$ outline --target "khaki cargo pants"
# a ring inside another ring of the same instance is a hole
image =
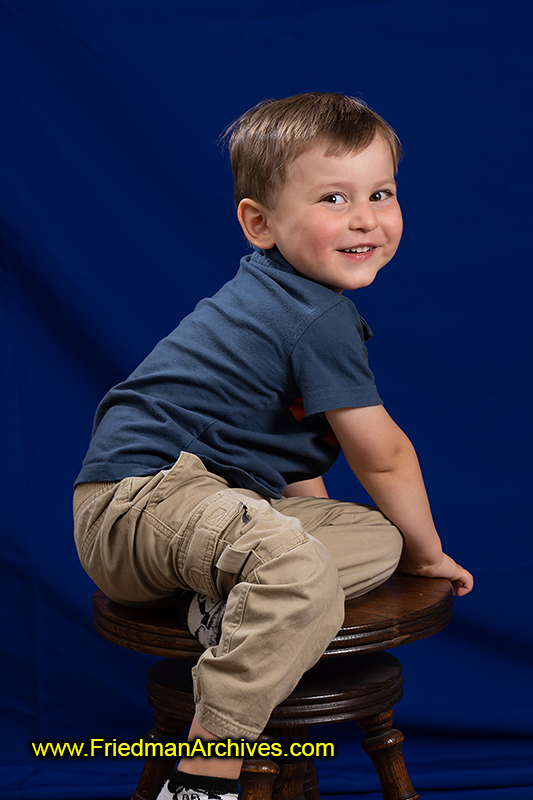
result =
[[[304,672],[318,660],[343,623],[344,599],[361,595],[380,585],[394,571],[401,553],[402,535],[377,509],[327,499],[307,498],[266,499],[253,491],[231,488],[224,479],[208,472],[196,456],[183,452],[173,468],[152,476],[107,483],[79,484],[74,499],[76,545],[84,568],[98,586],[115,601],[127,605],[170,605],[177,589],[188,588],[214,598],[228,598],[219,645],[205,650],[193,672],[197,716],[203,727],[221,737],[256,739],[267,723],[272,709],[289,695]]]

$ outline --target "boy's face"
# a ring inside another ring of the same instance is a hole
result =
[[[389,146],[378,134],[368,147],[354,155],[325,156],[322,149],[312,149],[303,153],[288,166],[287,179],[280,193],[274,211],[263,210],[266,225],[271,237],[270,248],[275,244],[289,263],[303,275],[340,293],[346,289],[357,289],[371,284],[378,272],[394,256],[400,241],[402,230],[402,217],[396,194],[393,162]]]

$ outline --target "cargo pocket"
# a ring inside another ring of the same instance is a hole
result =
[[[183,544],[178,553],[178,569],[181,579],[192,590],[219,600],[222,596],[216,586],[216,569],[214,563],[219,541],[225,532],[235,523],[240,526],[242,524],[244,508],[243,502],[225,489],[207,498],[195,508],[185,526]]]

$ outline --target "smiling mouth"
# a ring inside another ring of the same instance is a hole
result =
[[[371,250],[375,249],[375,246],[359,246],[361,247],[351,248],[341,250],[341,252],[352,253],[357,253],[359,254],[368,252]]]

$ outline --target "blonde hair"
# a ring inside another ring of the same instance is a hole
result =
[[[272,209],[285,180],[287,165],[308,148],[324,145],[326,156],[335,156],[359,152],[367,147],[378,133],[388,143],[396,172],[402,149],[398,136],[387,122],[358,99],[337,93],[307,93],[281,99],[266,100],[249,110],[227,128],[223,136],[228,144],[234,180],[234,194],[236,207],[245,196]]]

